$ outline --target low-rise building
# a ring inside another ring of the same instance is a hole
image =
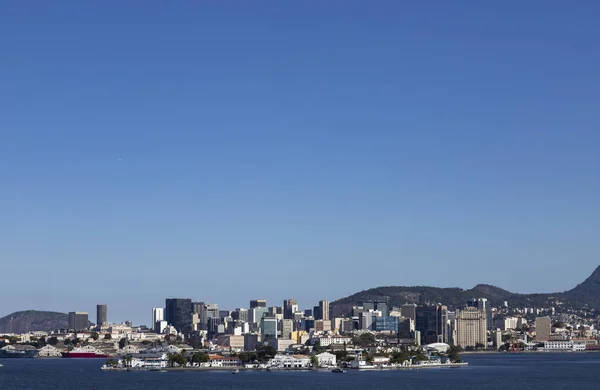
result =
[[[350,337],[340,336],[325,336],[321,337],[317,337],[314,341],[319,343],[322,347],[326,347],[332,345],[344,345],[344,344],[348,345],[352,343],[352,339]]]
[[[242,361],[236,357],[225,356],[219,355],[209,355],[211,367],[237,367],[243,365]]]
[[[334,366],[337,364],[336,355],[327,352],[323,352],[323,353],[315,355],[317,358],[319,367],[320,366]]]
[[[283,352],[289,349],[291,346],[296,344],[295,340],[289,339],[272,339],[268,341],[268,345],[276,349],[277,352]]]
[[[311,364],[311,360],[309,356],[303,355],[277,355],[269,361],[269,365],[273,367],[282,368],[308,368]]]
[[[62,351],[59,349],[49,344],[39,349],[38,356],[41,357],[60,357]]]

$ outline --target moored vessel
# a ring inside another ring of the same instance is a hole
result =
[[[62,352],[61,354],[63,358],[107,358],[110,356],[102,351],[97,350],[93,348],[76,348],[70,351]]]

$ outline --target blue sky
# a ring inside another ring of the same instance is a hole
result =
[[[380,285],[425,285],[469,287],[486,282],[517,292],[558,291],[572,288],[598,266],[600,219],[600,44],[599,5],[596,1],[418,2],[380,1],[247,2],[59,1],[43,5],[11,0],[0,5],[0,254],[2,272],[0,316],[20,309],[87,310],[95,317],[95,303],[108,303],[110,321],[149,322],[151,308],[163,305],[165,297],[189,297],[231,308],[248,305],[248,299],[265,298],[273,305],[293,296],[305,307]]]

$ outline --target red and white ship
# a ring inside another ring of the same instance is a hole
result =
[[[61,353],[63,358],[108,358],[109,355],[90,346],[79,348],[74,348],[73,350]]]

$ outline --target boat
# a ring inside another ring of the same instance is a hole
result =
[[[346,369],[339,368],[335,368],[331,370],[331,372],[336,373],[345,373],[347,372]]]
[[[233,371],[232,374],[237,374],[241,371],[238,369],[237,369]]]
[[[61,353],[63,358],[107,358],[110,356],[107,354],[94,349],[80,348],[75,348],[73,350]]]

